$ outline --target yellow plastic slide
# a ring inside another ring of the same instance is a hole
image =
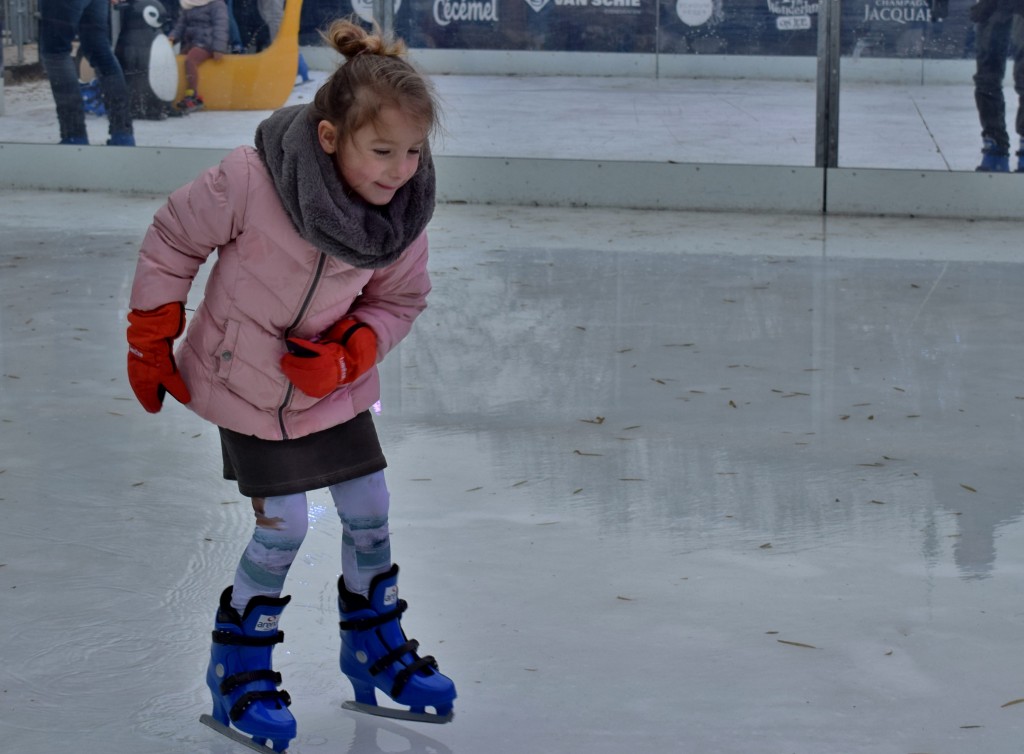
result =
[[[226,54],[218,62],[210,58],[199,66],[199,92],[208,110],[272,110],[281,107],[286,101],[295,84],[298,68],[298,34],[302,0],[286,0],[282,22],[276,37],[268,47],[256,54]],[[183,97],[186,86],[183,55],[177,55],[179,82],[175,103]]]

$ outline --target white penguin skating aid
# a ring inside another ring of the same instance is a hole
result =
[[[177,61],[171,44],[163,29],[168,17],[164,5],[158,0],[125,0],[115,7],[121,12],[121,28],[114,51],[122,66],[131,97],[131,114],[134,119],[161,120],[172,114],[171,104],[177,90],[179,77]]]

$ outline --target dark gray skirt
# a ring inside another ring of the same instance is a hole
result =
[[[278,441],[265,440],[219,427],[225,479],[237,482],[241,494],[251,497],[280,496],[319,489],[382,470],[387,466],[370,412],[365,411],[346,423],[300,438]]]

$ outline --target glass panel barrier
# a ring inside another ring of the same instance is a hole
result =
[[[594,159],[624,159],[728,164],[814,165],[816,4],[802,0],[404,0],[395,15],[398,33],[423,50],[534,52],[544,73],[560,72],[567,63],[565,55],[575,56],[574,77],[533,77],[523,81],[503,76],[474,82],[439,82],[443,92],[452,95],[461,114],[502,109],[502,142],[482,141],[480,134],[454,133],[453,154]],[[445,86],[470,87],[472,94],[444,91]],[[540,155],[538,145],[548,144],[548,153]],[[563,57],[544,58],[541,52]]]
[[[815,165],[816,89],[819,3],[813,0],[394,0],[394,26],[417,55],[442,52],[471,61],[442,67],[455,75],[436,76],[449,111],[448,154],[808,166]],[[975,29],[969,15],[971,0],[844,0],[841,18],[839,166],[972,171],[981,158],[981,138],[973,88]],[[172,106],[184,89],[182,61],[166,62],[166,35],[179,11],[178,0],[129,0],[113,13],[110,35],[134,83],[148,72],[150,89],[159,88],[157,56],[175,82],[160,113],[144,113],[135,101],[135,134],[139,145],[229,147],[251,140],[255,125],[275,106],[308,100],[326,72],[313,70],[310,83],[297,76],[299,50],[312,51],[320,42],[318,31],[329,19],[354,12],[369,20],[373,0],[287,0],[281,37],[271,44],[254,0],[232,0],[240,53],[204,65],[207,111],[180,119]],[[5,80],[0,142],[56,143],[60,136],[50,87],[39,64],[36,0],[3,0]],[[90,143],[105,144],[108,124],[93,89],[82,90],[91,110],[86,119]],[[87,85],[97,76],[87,64],[76,60],[81,81]],[[157,26],[139,29],[140,18],[156,13]],[[133,55],[131,45],[146,47],[146,56]],[[486,76],[475,65],[487,54]]]
[[[478,76],[470,63],[450,77],[439,76],[439,88],[451,110],[448,154],[762,164],[814,165],[816,4],[803,0],[395,0],[394,27],[414,51],[531,56],[530,73],[555,75],[510,76],[523,68],[494,69],[492,78]],[[250,141],[256,124],[275,106],[308,100],[325,73],[314,70],[308,85],[293,77],[299,52],[321,44],[318,32],[330,19],[353,12],[371,19],[372,3],[362,0],[287,0],[281,36],[271,44],[253,0],[232,0],[239,35],[233,43],[238,53],[202,65],[199,88],[206,110],[181,119],[172,104],[185,94],[184,67],[180,58],[167,63],[167,35],[179,13],[178,0],[129,0],[112,14],[111,35],[133,87],[139,84],[152,109],[133,101],[135,135],[138,145],[227,148]],[[8,60],[5,112],[0,119],[0,142],[56,143],[60,137],[52,95],[37,54],[38,29],[20,30],[16,41],[9,26],[4,33],[8,59],[16,49],[19,61]],[[87,124],[89,143],[105,144],[108,124],[93,82],[97,75],[79,55],[75,61],[88,107]],[[151,104],[157,68],[175,81],[162,104]],[[500,112],[503,120],[484,130],[477,119]],[[139,29],[140,19],[156,17],[156,25]],[[143,59],[129,47],[146,46]],[[36,0],[3,0],[7,3],[32,3]]]
[[[840,65],[839,166],[950,171],[973,170],[981,158],[978,120],[974,92],[975,27],[969,15],[974,0],[847,0],[842,14],[842,54]],[[1008,38],[1003,41],[1004,59]]]
[[[689,162],[813,166],[815,157],[816,53],[818,30],[818,3],[814,0],[660,0],[659,10],[659,85],[674,92],[681,101],[676,123],[663,125],[676,135],[674,159]]]

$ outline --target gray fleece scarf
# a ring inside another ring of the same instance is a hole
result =
[[[278,110],[257,127],[255,145],[274,182],[277,193],[297,230],[303,238],[324,252],[358,268],[375,269],[391,265],[424,230],[432,216],[435,200],[435,177],[433,164],[428,148],[422,152],[418,169],[410,181],[400,188],[388,206],[372,206],[347,189],[338,172],[333,157],[322,150],[317,137],[317,125],[311,118],[309,105],[299,105]]]

